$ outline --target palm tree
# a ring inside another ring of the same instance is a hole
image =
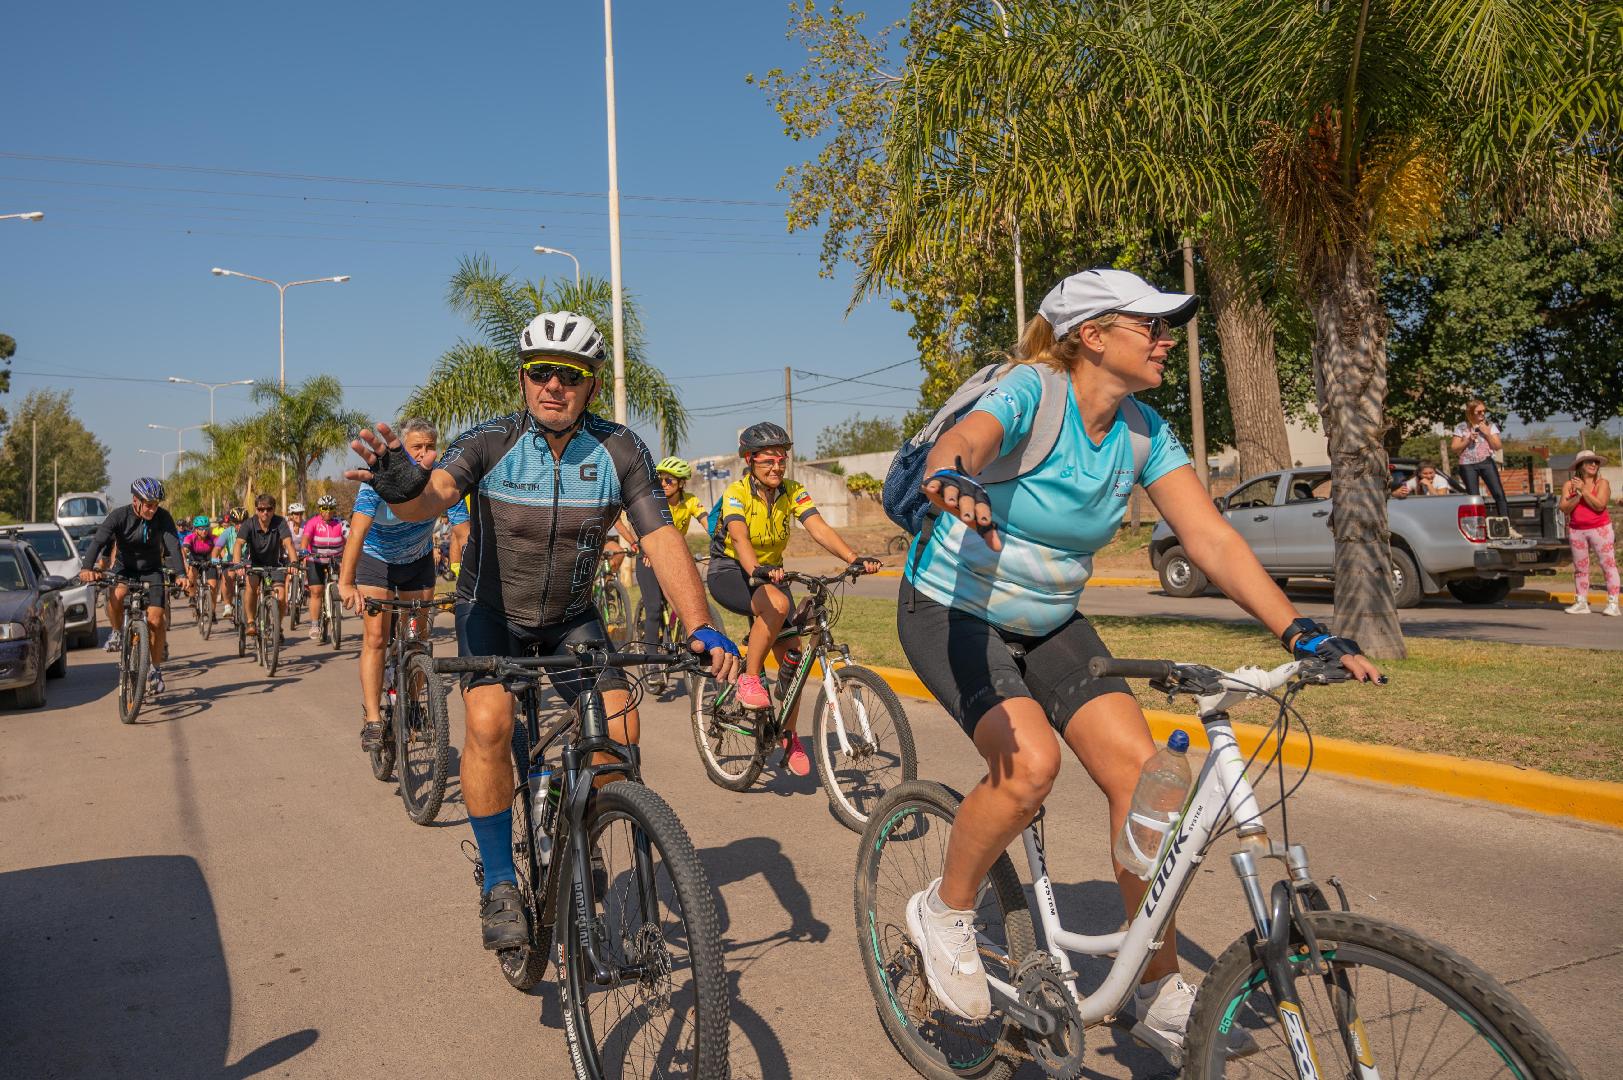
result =
[[[1402,248],[1424,243],[1454,205],[1494,222],[1526,215],[1578,234],[1608,226],[1610,209],[1603,156],[1617,145],[1619,9],[1572,0],[1384,0],[1031,0],[1021,4],[1009,39],[971,24],[943,36],[900,99],[887,146],[896,210],[872,247],[863,285],[870,288],[929,261],[931,250],[992,235],[1016,206],[1024,222],[1064,224],[1126,212],[1181,223],[1206,213],[1216,236],[1239,236],[1259,216],[1272,231],[1271,260],[1288,267],[1313,318],[1315,386],[1333,460],[1336,628],[1379,656],[1402,656],[1403,644],[1392,601],[1385,499],[1386,318],[1377,289],[1374,254],[1378,241]],[[1018,154],[1011,145],[1005,100],[1018,102]]]
[[[273,455],[287,462],[294,475],[296,498],[302,502],[307,498],[309,474],[326,456],[347,446],[355,431],[368,421],[363,413],[342,408],[343,392],[341,382],[332,375],[318,375],[293,388],[284,389],[269,380],[257,383],[252,390],[253,400],[266,406],[261,429],[265,448]]]
[[[402,413],[427,417],[449,432],[516,409],[520,404],[516,358],[519,336],[530,320],[543,311],[569,310],[593,319],[612,350],[611,287],[606,280],[588,275],[579,282],[514,281],[512,274],[496,271],[487,255],[463,257],[450,283],[447,302],[480,330],[483,341],[458,340],[436,363],[427,381],[407,400]],[[687,436],[688,416],[669,380],[646,360],[644,333],[637,305],[628,294],[624,306],[626,391],[629,410],[638,418],[656,424],[664,449],[673,450]],[[606,365],[591,408],[603,416],[612,413],[613,373]]]
[[[202,432],[209,447],[201,452],[188,451],[181,455],[179,466],[169,479],[173,500],[187,505],[208,506],[211,515],[233,505],[251,505],[255,490],[268,490],[276,485],[275,457],[269,449],[264,427],[264,416],[260,415],[226,423],[206,426]]]

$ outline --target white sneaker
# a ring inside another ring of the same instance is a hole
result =
[[[148,676],[148,684],[149,692],[156,693],[162,693],[165,689],[165,685],[162,673],[157,665],[153,665],[149,667]]]
[[[986,1019],[991,1013],[989,984],[978,954],[972,912],[951,910],[937,911],[939,877],[924,890],[914,895],[907,905],[907,920],[910,938],[920,952],[928,985],[947,1010],[965,1019],[977,1021]]]
[[[122,644],[121,633],[115,629],[110,634],[103,647],[104,651],[111,652],[117,652],[121,650]]]
[[[1564,609],[1565,613],[1578,615],[1585,614],[1589,614],[1591,610],[1587,597],[1579,597],[1574,604]]]
[[[1132,1026],[1131,1033],[1138,1041],[1161,1054],[1172,1065],[1181,1068],[1183,1064],[1184,1037],[1197,993],[1178,973],[1164,977],[1156,982],[1138,987],[1129,1004],[1129,1010],[1139,1018]],[[1254,1038],[1243,1028],[1234,1025],[1228,1035],[1228,1056],[1242,1057],[1256,1052],[1259,1048]]]
[[[229,618],[234,612],[232,603],[225,603],[220,609],[218,613],[218,617],[223,618]]]
[[[318,624],[312,624],[309,629],[308,634],[308,640],[315,642],[319,641],[321,636],[321,632]]]
[[[1606,616],[1617,617],[1623,616],[1623,610],[1620,610],[1619,601],[1618,597],[1611,597],[1601,614]]]

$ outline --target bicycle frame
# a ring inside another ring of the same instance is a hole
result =
[[[1140,906],[1125,931],[1102,935],[1083,935],[1065,929],[1060,921],[1039,826],[1042,814],[1021,834],[1035,889],[1039,917],[1061,972],[1074,971],[1069,955],[1117,956],[1102,986],[1084,998],[1071,980],[1068,985],[1084,1024],[1092,1025],[1109,1020],[1128,1002],[1154,952],[1162,948],[1166,924],[1172,919],[1220,821],[1231,813],[1246,847],[1286,859],[1294,879],[1308,881],[1305,849],[1293,844],[1287,853],[1277,853],[1269,839],[1225,706],[1245,697],[1244,693],[1202,696],[1200,722],[1204,725],[1211,748],[1182,811],[1167,834]],[[1260,932],[1266,938],[1270,920],[1256,875],[1254,850],[1238,852],[1231,859]],[[1044,1019],[1019,1006],[1017,989],[991,976],[994,1002],[1024,1023],[1040,1029]],[[1268,685],[1278,673],[1297,666],[1289,663],[1271,673],[1257,672],[1257,685]]]

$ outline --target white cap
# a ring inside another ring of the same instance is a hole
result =
[[[1064,279],[1049,292],[1040,305],[1039,313],[1052,325],[1056,339],[1062,337],[1081,323],[1111,312],[1164,317],[1176,324],[1185,322],[1193,316],[1199,305],[1199,297],[1187,294],[1162,292],[1132,272],[1108,268],[1096,268],[1074,274]]]

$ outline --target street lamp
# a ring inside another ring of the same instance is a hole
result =
[[[205,425],[193,425],[181,427],[152,423],[145,425],[150,429],[175,431],[177,438],[177,469],[178,467],[178,455],[183,454],[182,441],[184,432],[194,430],[202,430]]]
[[[350,280],[350,275],[343,275],[281,283],[269,279],[231,270],[215,267],[210,272],[216,276],[238,277],[271,285],[277,289],[279,294],[279,371],[278,384],[279,390],[285,391],[285,290],[296,286],[323,283],[344,283]],[[281,485],[279,504],[286,504],[286,463],[284,459],[281,463]]]
[[[627,402],[624,372],[624,297],[621,267],[621,255],[615,93],[612,32],[612,0],[604,0],[606,112],[607,131],[613,343],[613,405],[615,422],[624,425],[627,421]]]
[[[159,456],[161,460],[160,468],[163,480],[168,478],[167,457],[178,454],[178,451],[161,451],[146,449],[138,449],[140,453]]]
[[[196,385],[208,389],[210,404],[210,414],[209,427],[215,423],[214,393],[217,389],[230,386],[247,385],[253,385],[253,380],[247,379],[218,383],[207,383],[182,377],[169,376],[167,381],[171,383]]]
[[[0,220],[15,219],[34,221],[39,221],[44,219],[44,212],[35,211],[33,212],[16,213],[0,215]]]
[[[579,259],[568,251],[540,245],[536,245],[533,249],[534,253],[545,255],[560,255],[568,257],[574,262],[576,287],[578,291],[581,283],[581,273]]]

